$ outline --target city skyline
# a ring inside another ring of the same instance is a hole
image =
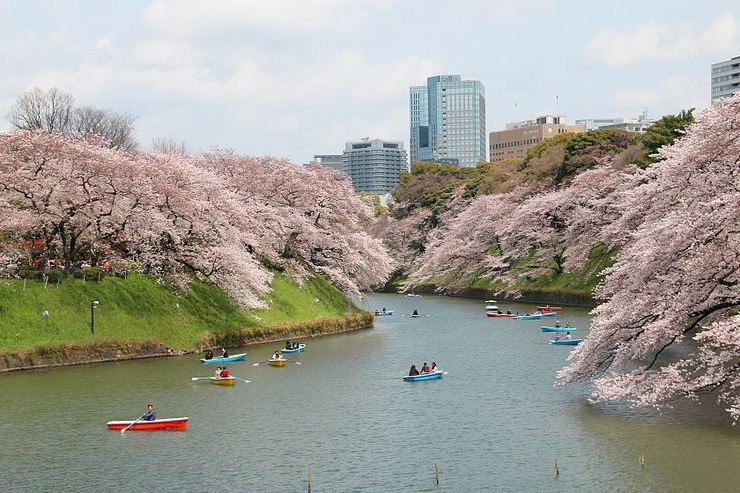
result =
[[[0,130],[10,129],[4,117],[15,98],[32,87],[55,88],[74,94],[80,104],[109,108],[137,116],[137,137],[145,149],[155,136],[185,141],[193,152],[219,146],[254,155],[271,154],[301,163],[356,136],[368,135],[409,143],[408,88],[435,74],[458,74],[486,85],[487,133],[504,127],[506,123],[557,110],[574,120],[638,115],[646,108],[652,119],[690,107],[705,108],[711,103],[707,77],[712,63],[738,56],[740,41],[740,6],[731,1],[713,3],[712,8],[686,1],[672,4],[626,2],[620,12],[591,3],[530,0],[512,5],[501,2],[427,2],[422,10],[417,2],[381,1],[251,2],[224,1],[217,10],[195,1],[173,2],[158,0],[103,5],[81,0],[63,5],[43,2],[14,3],[0,0],[1,63],[10,68],[0,83]],[[418,16],[414,24],[424,32],[408,28],[412,14]],[[445,36],[428,35],[442,29]]]

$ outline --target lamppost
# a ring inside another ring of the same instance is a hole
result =
[[[94,319],[95,307],[100,304],[98,300],[92,300],[90,304],[91,308],[91,335],[94,336]]]

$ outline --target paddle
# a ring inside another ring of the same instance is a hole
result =
[[[237,377],[233,377],[237,380],[241,381],[245,383],[251,383],[251,381]]]
[[[121,431],[122,435],[124,433],[136,423],[144,418],[143,414],[129,425],[123,429]]]
[[[261,365],[261,364],[270,363],[269,359],[268,361],[264,361],[253,363],[252,366],[256,366],[254,367]],[[286,363],[293,363],[297,365],[301,365],[302,364],[301,362],[289,360],[285,359]]]
[[[206,380],[210,380],[216,377],[192,377],[191,380],[193,381]],[[233,378],[240,381],[247,383],[251,383],[251,381],[243,379],[239,377],[236,377],[232,375]]]

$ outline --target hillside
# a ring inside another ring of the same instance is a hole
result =
[[[148,276],[131,274],[127,279],[111,276],[95,281],[70,278],[46,285],[42,281],[0,280],[0,353],[64,344],[102,344],[108,341],[157,341],[171,348],[194,350],[208,331],[221,337],[237,329],[253,328],[263,333],[272,326],[288,323],[345,316],[356,309],[352,303],[325,279],[319,276],[311,277],[300,286],[276,272],[271,285],[273,291],[264,298],[270,305],[270,310],[245,310],[233,303],[225,293],[212,284],[194,281],[185,293],[179,294]],[[95,336],[90,335],[90,300],[100,300],[95,312]],[[41,315],[48,310],[48,320]]]

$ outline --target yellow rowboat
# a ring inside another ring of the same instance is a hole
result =
[[[267,362],[272,366],[279,367],[285,367],[287,363],[287,359],[281,358],[279,359],[271,359]]]
[[[219,385],[234,385],[236,378],[232,376],[227,376],[229,377],[211,377],[210,381],[212,384]]]

